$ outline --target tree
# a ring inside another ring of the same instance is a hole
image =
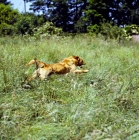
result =
[[[39,16],[34,15],[36,14],[29,13],[25,13],[27,14],[20,14],[17,22],[15,23],[16,33],[19,34],[25,35],[26,34],[31,34],[33,33],[33,29],[38,26],[41,26],[45,21],[43,15]]]
[[[83,10],[86,6],[87,0],[27,0],[31,2],[32,2],[31,7],[30,9],[34,11],[39,13],[41,11],[45,16],[47,20],[52,22],[58,27],[62,27],[64,32],[65,31],[74,30],[74,25],[79,23],[78,21],[83,14]]]
[[[100,0],[99,2],[96,0],[90,0],[89,3],[89,4],[86,10],[85,11],[85,15],[84,19],[86,22],[88,26],[97,24],[99,25],[102,21],[107,20],[109,20],[109,12],[108,7],[109,7],[106,2],[105,0]]]
[[[8,5],[0,4],[0,31],[1,35],[3,34],[7,35],[5,34],[12,34],[14,31],[14,24],[17,20],[17,18],[19,14],[17,10],[13,10],[11,6],[12,5]]]
[[[47,21],[53,22],[55,26],[60,27],[62,27],[65,32],[67,30],[67,26],[69,19],[70,21],[69,16],[68,5],[66,1],[67,0],[30,0],[28,1],[32,2],[30,9],[37,13],[39,13],[41,11],[45,17]]]
[[[47,12],[48,14],[49,6],[53,5],[52,4],[52,0],[26,0],[26,2],[32,2],[32,4],[30,6],[30,10],[32,10],[36,13],[40,13],[40,12],[44,14],[44,16]]]
[[[0,0],[0,4],[4,4],[7,5],[11,4],[12,5],[10,1],[6,0]]]
[[[109,5],[109,12],[111,16],[109,17],[111,17],[110,20],[114,22],[113,23],[118,25],[119,26],[124,26],[130,24],[139,24],[139,11],[138,13],[139,8],[139,4],[138,0],[114,0],[110,2]]]
[[[18,11],[13,9],[11,6],[12,5],[8,5],[0,4],[0,25],[2,23],[6,23],[12,25],[17,21],[17,16],[19,15]]]
[[[64,31],[67,31],[67,27],[68,23],[70,20],[69,14],[68,11],[68,6],[66,2],[66,0],[53,0],[53,5],[52,3],[49,7],[49,11],[48,16],[49,14],[49,18],[48,20],[54,23],[54,25],[58,27],[62,27]]]
[[[77,32],[86,32],[86,24],[84,20],[83,21],[84,13],[84,9],[85,11],[88,4],[88,0],[72,0],[69,2],[70,8],[69,6],[70,16],[72,20],[71,20],[73,24],[74,31]]]
[[[139,22],[139,4],[138,0],[126,0],[125,2],[124,0],[122,4],[125,6],[124,10],[125,8],[125,12],[123,12],[127,14],[125,16],[127,20],[126,21],[128,22],[124,23],[124,20],[123,23],[125,24],[137,24],[138,26]]]
[[[112,24],[113,25],[122,26],[130,24],[139,24],[139,4],[138,0],[88,0],[27,0],[28,2],[32,2],[30,9],[34,11],[35,12],[41,13],[45,16],[46,20],[53,22],[57,27],[62,27],[64,31],[66,31],[85,32],[87,26],[94,26],[93,29],[98,27],[102,22],[111,22]]]

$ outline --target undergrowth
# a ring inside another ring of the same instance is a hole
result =
[[[10,139],[15,140],[58,140],[103,140],[107,139],[116,140],[134,140],[139,138],[139,117],[138,119],[139,111],[139,68],[138,64],[139,58],[139,45],[132,42],[124,42],[119,44],[114,40],[105,40],[100,37],[97,38],[85,35],[78,35],[73,38],[71,37],[60,38],[62,37],[45,39],[33,41],[18,37],[10,38],[6,37],[4,38],[0,38],[0,76],[1,74],[0,83],[0,140],[6,140]],[[85,74],[74,75],[70,73],[67,75],[54,75],[43,81],[36,79],[31,83],[31,88],[27,89],[22,87],[22,83],[24,83],[27,77],[31,75],[35,69],[35,65],[27,69],[26,64],[35,57],[38,59],[47,63],[54,63],[72,55],[79,55],[87,64],[82,68],[89,69],[89,72]]]

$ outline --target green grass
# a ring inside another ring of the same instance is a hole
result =
[[[66,37],[68,38],[52,38],[43,40],[33,41],[17,37],[9,38],[8,37],[0,38],[0,76],[1,74],[0,83],[0,139],[3,140],[47,140],[93,140],[91,139],[100,140],[124,140],[122,139],[131,140],[137,140],[139,137],[139,90],[139,44],[131,42],[124,42],[119,44],[114,40],[109,40],[105,41],[101,38],[96,38],[85,35],[81,35],[74,38]],[[65,75],[53,75],[44,81],[37,79],[31,83],[32,87],[31,89],[26,89],[22,88],[22,82],[23,84],[27,76],[31,76],[35,68],[35,67],[26,68],[26,64],[35,57],[47,63],[54,63],[72,55],[77,55],[84,59],[87,65],[82,67],[85,69],[90,69],[89,73],[76,75],[71,74]]]

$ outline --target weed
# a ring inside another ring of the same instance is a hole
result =
[[[32,140],[45,139],[52,140],[57,139],[68,140],[72,139],[76,140],[79,139],[83,140],[94,139],[98,140],[107,139],[127,139],[131,140],[139,138],[139,126],[137,125],[139,121],[138,117],[139,113],[139,94],[138,96],[139,88],[139,81],[138,83],[139,75],[138,65],[139,55],[138,44],[133,44],[130,42],[126,42],[119,44],[114,40],[108,40],[106,41],[102,38],[98,36],[98,38],[87,35],[78,35],[73,38],[68,36],[66,37],[61,37],[57,38],[53,36],[46,40],[46,39],[32,41],[25,38],[16,37],[10,38],[1,38],[0,49],[1,47],[0,57],[0,76],[1,74],[0,84],[0,139],[16,139],[34,139]],[[83,58],[86,63],[84,67],[90,70],[89,73],[77,75],[70,74],[66,75],[53,75],[49,78],[43,81],[37,79],[32,82],[29,88],[25,85],[26,78],[32,74],[36,67],[27,68],[26,65],[30,60],[36,57],[40,60],[49,64],[57,62],[71,55],[77,55]]]

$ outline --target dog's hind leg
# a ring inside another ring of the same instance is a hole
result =
[[[38,73],[39,75],[38,70],[36,70],[33,74],[31,78],[28,79],[28,83],[29,82],[33,80],[37,77],[38,77]]]
[[[42,80],[47,79],[51,74],[51,70],[47,69],[49,70],[46,70],[42,68],[40,68],[40,73],[39,78]]]

